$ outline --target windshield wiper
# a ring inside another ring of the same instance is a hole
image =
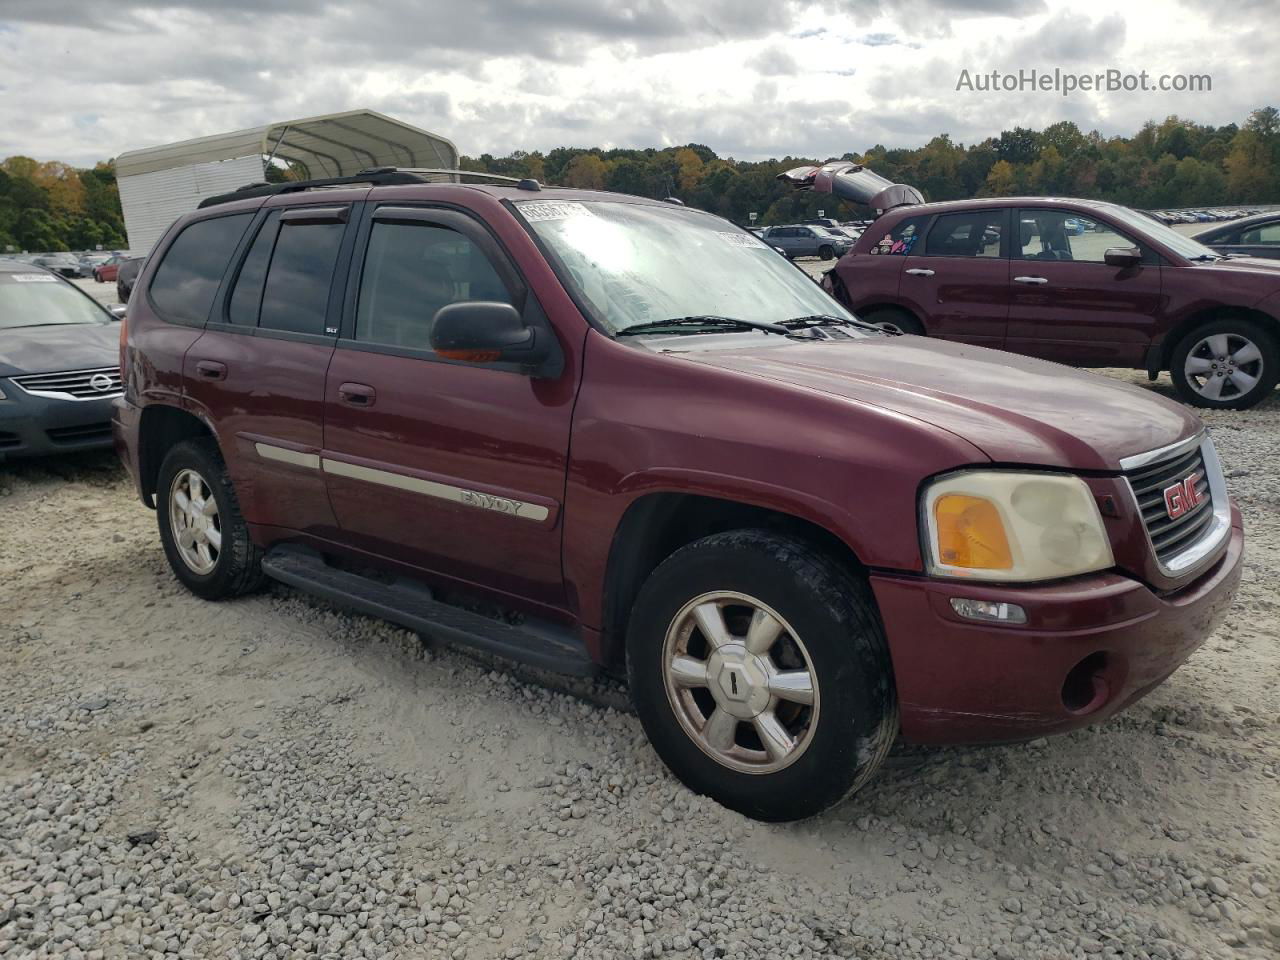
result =
[[[1220,259],[1227,259],[1224,256],[1208,254],[1202,254],[1189,258],[1193,262],[1211,262]]]
[[[783,322],[783,326],[791,330],[805,329],[811,327],[836,325],[841,326],[852,326],[884,334],[885,329],[858,319],[849,319],[826,314],[815,314],[792,318]]]
[[[691,326],[715,327],[758,330],[785,336],[791,333],[785,326],[773,323],[712,315],[694,315],[648,322],[632,325],[618,332],[615,336],[626,336],[659,331],[668,327]]]

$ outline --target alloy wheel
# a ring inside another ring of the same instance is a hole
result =
[[[179,556],[193,572],[203,575],[211,573],[216,566],[222,545],[222,532],[217,503],[208,484],[197,471],[188,468],[177,471],[170,488],[169,503],[170,525]]]
[[[789,766],[807,750],[817,726],[820,702],[816,673],[805,645],[784,618],[761,601],[739,592],[714,592],[693,598],[675,615],[667,631],[662,652],[665,684],[670,704],[683,730],[704,753],[728,768],[749,774],[770,774]]]
[[[1249,393],[1263,377],[1264,360],[1262,352],[1253,341],[1242,335],[1234,333],[1216,333],[1199,340],[1188,353],[1184,365],[1184,371],[1188,384],[1201,396],[1213,401],[1228,401],[1237,399]]]

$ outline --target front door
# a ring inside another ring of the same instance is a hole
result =
[[[929,228],[922,248],[916,244],[904,261],[899,286],[899,299],[919,317],[928,336],[998,348],[1003,347],[1009,308],[1007,234],[1008,210],[986,206],[958,213],[938,215]]]
[[[360,232],[344,329],[326,376],[323,469],[344,541],[358,549],[415,566],[465,585],[475,584],[547,606],[562,606],[565,600],[560,556],[561,524],[574,385],[572,371],[544,380],[497,364],[474,364],[442,358],[430,348],[430,331],[435,311],[448,304],[469,299],[513,303],[529,323],[548,324],[537,301],[503,251],[479,222],[455,210],[385,205],[369,212]]]
[[[1160,257],[1099,217],[1083,215],[1074,211],[1044,207],[1019,210],[1018,240],[1010,266],[1011,296],[1007,348],[1013,352],[1084,366],[1142,367],[1162,309]],[[1105,250],[1116,247],[1143,250],[1143,262],[1136,267],[1116,268],[1104,263]]]
[[[255,220],[238,268],[216,303],[204,333],[187,352],[183,370],[190,398],[207,411],[219,430],[219,442],[238,493],[243,514],[250,523],[329,536],[337,530],[320,467],[325,372],[336,343],[340,304],[332,294],[346,273],[338,268],[353,205],[329,203],[262,210]]]

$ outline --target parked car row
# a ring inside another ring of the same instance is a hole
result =
[[[1141,227],[1153,221],[1107,205],[1010,200],[905,208],[873,224],[835,269],[844,290],[881,289],[867,319],[914,304],[935,338],[890,336],[856,317],[771,250],[773,227],[758,238],[706,213],[662,202],[567,189],[415,182],[412,172],[383,171],[341,184],[257,186],[211,200],[172,226],[142,269],[122,340],[123,396],[115,403],[114,440],[144,503],[157,509],[159,537],[176,578],[211,601],[252,591],[268,577],[428,633],[566,674],[625,674],[643,727],[661,758],[690,788],[754,817],[785,821],[819,812],[862,787],[898,737],[918,743],[1001,741],[1065,731],[1113,715],[1168,677],[1224,619],[1242,574],[1243,533],[1203,423],[1178,402],[1079,370],[978,346],[1107,341],[1112,360],[1145,356],[1160,338],[1138,315],[1233,284],[1265,302],[1263,271]],[[1203,381],[1270,376],[1261,319],[1246,330],[1225,314],[1194,320],[1195,340],[1176,360]],[[817,224],[807,242],[839,240]]]

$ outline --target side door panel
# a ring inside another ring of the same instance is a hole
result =
[[[997,348],[1004,346],[1009,309],[1009,277],[1005,246],[1008,230],[1008,210],[942,215],[936,218],[925,238],[923,250],[918,244],[904,260],[899,285],[899,297],[921,320],[928,336]],[[957,232],[964,233],[964,224],[978,213],[988,214],[992,220],[967,244],[956,242],[944,243],[943,239],[951,240]],[[999,237],[993,237],[988,231],[999,229]]]
[[[344,543],[454,580],[556,608],[565,603],[561,558],[561,518],[576,369],[569,366],[556,378],[535,379],[520,371],[444,360],[428,348],[426,319],[437,305],[430,290],[417,299],[392,290],[393,279],[379,279],[392,257],[413,256],[416,249],[436,250],[440,234],[450,234],[469,256],[482,255],[494,266],[501,288],[476,291],[479,268],[462,284],[453,270],[453,299],[509,299],[529,322],[547,324],[541,308],[496,240],[477,221],[459,212],[426,207],[382,207],[368,215],[361,227],[343,331],[327,373],[323,470]],[[386,317],[387,336],[365,328],[364,312]],[[399,268],[403,286],[429,268]],[[393,311],[412,310],[419,300],[426,313],[420,317],[390,316]],[[394,242],[381,242],[379,231],[398,231]],[[353,401],[353,390],[373,395]]]
[[[1163,314],[1162,269],[1154,255],[1137,267],[1120,269],[1101,263],[1106,247],[1137,245],[1108,224],[1097,221],[1106,230],[1053,235],[1055,228],[1051,219],[1065,213],[1070,221],[1088,221],[1074,212],[1038,208],[1019,211],[1019,243],[1011,264],[1011,299],[1007,350],[1075,365],[1141,367]],[[1073,259],[1033,259],[1020,256],[1024,250],[1036,250],[1059,245],[1058,255]],[[1042,243],[1034,226],[1043,219],[1048,239]]]

